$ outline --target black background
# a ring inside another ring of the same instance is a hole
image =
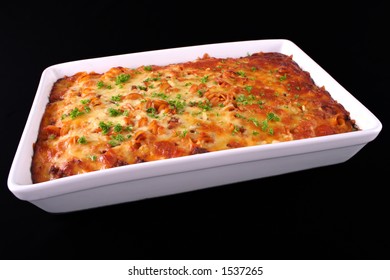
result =
[[[45,6],[34,2],[5,1],[0,7],[0,77],[1,115],[0,250],[0,259],[389,259],[389,199],[387,195],[389,166],[388,157],[389,80],[388,16],[384,4],[365,0],[364,5],[344,3],[344,7],[327,3],[300,4],[295,1],[223,2],[121,1],[78,3],[49,1]],[[49,214],[29,203],[18,199],[7,189],[7,176],[43,70],[54,64],[81,59],[160,49],[214,43],[262,39],[289,39],[301,48],[382,121],[383,128],[378,137],[347,162],[325,167],[187,193],[65,214]]]

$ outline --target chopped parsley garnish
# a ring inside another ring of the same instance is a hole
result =
[[[150,65],[146,66],[144,66],[144,70],[147,71],[152,71],[152,66]]]
[[[181,138],[183,138],[187,135],[188,131],[189,130],[185,129],[184,130],[180,132],[176,132],[176,135],[180,137]]]
[[[97,160],[97,156],[95,155],[88,155],[87,157],[92,161],[96,161]]]
[[[110,85],[104,84],[104,82],[102,81],[98,81],[97,84],[97,88],[100,89],[104,87],[108,89],[112,89],[112,86]]]
[[[122,115],[124,112],[121,110],[119,110],[114,108],[110,108],[109,107],[108,112],[111,117],[116,117]]]
[[[102,81],[98,81],[97,84],[97,88],[100,89],[103,87],[104,87],[104,82]]]
[[[155,92],[153,94],[152,92],[152,97],[158,97],[165,100],[166,99],[169,97],[165,94],[163,93],[159,93]]]
[[[103,130],[102,131],[103,134],[107,134],[109,131],[112,125],[112,123],[110,122],[106,123],[102,121],[99,123],[99,127]]]
[[[280,117],[275,114],[276,113],[270,112],[268,113],[267,114],[267,120],[274,121],[280,121]]]
[[[121,141],[121,142],[125,140],[124,136],[121,134],[117,134],[119,135],[114,135],[113,134],[112,139],[119,141]]]
[[[86,104],[90,103],[90,99],[84,99],[80,101],[82,104]]]
[[[242,104],[243,105],[252,105],[256,99],[256,96],[252,94],[251,94],[247,96],[243,94],[242,94],[238,96],[237,96],[236,100],[237,102]]]
[[[260,125],[259,121],[255,118],[252,117],[252,118],[247,119],[252,122],[256,127],[259,127]]]
[[[197,106],[203,110],[204,111],[210,111],[212,109],[212,105],[208,100],[203,102],[199,101],[197,105]]]
[[[265,120],[263,121],[262,122],[262,123],[261,127],[262,131],[267,131],[268,127],[268,122],[269,121]]]
[[[234,125],[234,128],[232,132],[232,135],[234,135],[239,132],[240,132],[241,128],[240,126],[236,125]]]
[[[120,145],[120,143],[124,141],[125,139],[125,137],[121,134],[116,134],[118,135],[113,135],[112,134],[111,139],[112,140],[108,141],[108,144],[112,147],[114,147]]]
[[[235,73],[241,77],[246,77],[246,73],[244,71],[240,70],[241,71],[238,71]]]
[[[117,102],[121,101],[121,95],[119,94],[117,95],[115,95],[111,97],[111,101]]]
[[[252,117],[248,118],[236,112],[235,117],[251,122],[257,127],[261,127],[262,132],[266,132],[271,135],[275,134],[274,133],[274,129],[273,128],[269,126],[269,120],[279,121],[280,119],[276,114],[272,113],[267,114],[267,119],[266,119],[261,122],[259,122],[256,118]],[[252,135],[258,135],[259,133],[260,132],[254,131],[253,131]],[[233,135],[238,131],[233,130]]]
[[[82,136],[78,138],[77,142],[80,144],[86,144],[87,142],[86,137],[84,136]]]
[[[253,87],[251,86],[246,86],[245,89],[247,91],[250,93]]]
[[[208,80],[209,76],[207,75],[205,75],[205,76],[201,78],[201,82],[204,83],[206,83]]]
[[[123,127],[122,126],[122,125],[118,123],[118,125],[117,123],[114,127],[114,132],[121,132]]]
[[[80,116],[84,114],[85,113],[81,111],[80,112],[78,108],[74,108],[69,114],[69,115],[72,119],[76,119],[75,118]]]
[[[238,113],[237,114],[236,112],[235,117],[243,119],[246,119],[246,117]]]
[[[157,110],[153,107],[149,107],[146,111],[148,116],[154,118],[158,118],[160,117],[156,114],[157,112]]]
[[[120,142],[119,142],[115,140],[111,140],[107,142],[109,143],[108,144],[112,147],[114,147],[120,145]]]
[[[176,109],[178,113],[182,113],[184,111],[186,104],[187,103],[183,100],[181,100],[181,95],[179,95],[175,98],[177,99],[169,100],[168,102],[170,106],[175,108]]]
[[[161,80],[161,78],[159,77],[148,77],[148,78],[144,80],[144,82],[148,82]]]
[[[130,78],[130,74],[126,74],[122,73],[123,74],[120,74],[116,77],[115,84],[118,85],[122,83],[123,83],[127,82]]]
[[[287,74],[285,74],[278,79],[281,81],[283,81],[287,79]]]

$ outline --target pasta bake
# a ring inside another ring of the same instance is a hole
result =
[[[196,60],[166,65],[141,65],[137,68],[113,67],[104,73],[80,72],[58,79],[53,85],[46,108],[41,121],[37,139],[35,143],[31,169],[33,183],[37,183],[88,172],[139,163],[244,147],[352,132],[359,129],[347,110],[333,98],[323,86],[316,85],[308,72],[303,70],[290,56],[276,52],[260,52],[237,58],[215,58],[206,54]]]

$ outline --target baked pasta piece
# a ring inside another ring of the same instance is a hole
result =
[[[350,132],[359,129],[344,107],[331,97],[325,88],[316,85],[308,72],[302,70],[291,56],[273,52],[261,52],[239,58],[214,58],[206,54],[197,60],[163,66],[144,65],[134,69],[117,66],[104,73],[78,72],[71,76],[65,76],[54,83],[34,147],[31,170],[33,182],[37,183],[77,174],[126,165],[249,146],[266,144]]]

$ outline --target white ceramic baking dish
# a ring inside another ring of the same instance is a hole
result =
[[[75,61],[54,65],[43,71],[33,104],[11,167],[8,179],[9,190],[19,199],[28,201],[48,212],[57,213],[75,211],[190,191],[312,168],[340,163],[349,159],[369,142],[375,139],[382,129],[382,124],[373,114],[293,42],[282,39],[270,39],[212,44],[151,51]],[[237,57],[260,51],[277,51],[291,56],[304,70],[309,71],[316,84],[320,86],[324,85],[331,95],[347,109],[361,130],[349,133],[257,146],[241,148],[125,166],[73,176],[32,185],[30,169],[33,143],[36,139],[41,118],[44,112],[52,85],[59,78],[81,71],[104,72],[115,66],[136,67],[141,65],[177,63],[196,59],[205,53],[217,57]]]

